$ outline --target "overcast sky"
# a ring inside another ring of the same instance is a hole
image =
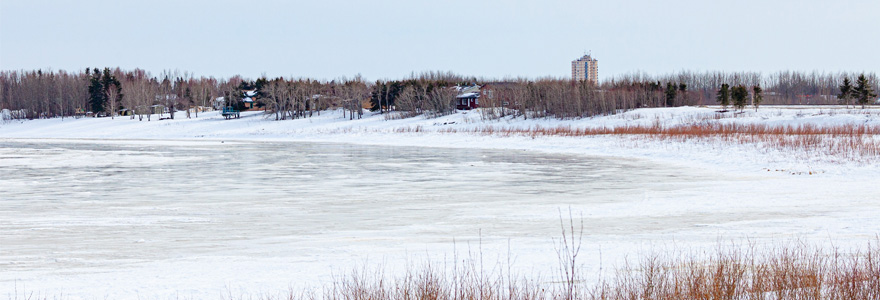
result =
[[[694,0],[570,1],[492,1],[390,0],[356,1],[323,0],[305,1],[95,1],[0,0],[0,70],[45,68],[73,70],[95,67],[143,68],[156,75],[164,69],[177,69],[201,76],[289,76],[325,79],[361,74],[368,79],[401,78],[413,72],[437,70],[487,77],[519,76],[532,78],[541,76],[570,77],[570,62],[590,50],[599,61],[600,78],[636,71],[658,74],[683,70],[774,71],[785,69],[831,71],[880,71],[880,0],[725,1]]]

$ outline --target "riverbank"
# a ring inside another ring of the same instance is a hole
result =
[[[567,120],[545,118],[529,119],[510,117],[494,120],[484,120],[478,109],[435,118],[416,117],[405,118],[368,112],[362,119],[351,120],[341,111],[324,111],[309,118],[275,121],[273,115],[266,115],[261,112],[244,112],[241,119],[226,120],[216,112],[201,113],[198,118],[185,119],[179,111],[175,119],[140,121],[126,117],[13,121],[0,124],[0,138],[36,139],[151,140],[155,143],[170,140],[329,142],[374,145],[464,148],[509,149],[545,152],[646,159],[688,166],[749,173],[767,171],[790,175],[847,174],[877,171],[874,165],[880,162],[880,110],[827,107],[776,106],[736,113],[732,112],[718,113],[714,107],[687,107],[638,109],[615,115]],[[833,129],[828,132],[800,133],[783,132],[758,138],[750,131],[757,127],[766,129],[791,128]],[[666,130],[673,128],[710,128],[699,134],[668,135],[645,132],[645,130]],[[741,132],[711,132],[712,127],[748,126]],[[866,132],[848,135],[838,133],[862,127]],[[600,134],[564,134],[572,132],[596,132]]]

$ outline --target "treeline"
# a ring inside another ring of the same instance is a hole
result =
[[[352,119],[362,117],[364,112],[362,104],[369,96],[371,92],[370,86],[359,76],[355,76],[352,80],[344,78],[327,82],[310,79],[285,79],[281,77],[273,79],[260,78],[251,84],[244,80],[240,85],[239,91],[249,90],[253,89],[252,97],[259,107],[264,108],[267,113],[274,115],[275,120],[283,120],[310,117],[330,108],[343,108],[343,116]],[[237,91],[230,91],[225,95],[235,94]]]
[[[492,119],[506,116],[571,118],[614,113],[618,111],[642,106],[646,96],[652,95],[648,90],[656,88],[649,84],[628,87],[624,90],[616,91],[603,91],[600,87],[588,82],[549,78],[533,80],[525,79],[515,79],[500,81],[464,77],[449,73],[424,73],[404,80],[378,81],[374,84],[370,100],[370,106],[372,110],[384,112],[394,110],[402,112],[407,116],[426,114],[430,116],[444,115],[455,111],[460,101],[457,97],[470,86],[480,86],[477,103],[484,118]],[[674,105],[687,104],[683,96]]]
[[[223,90],[231,90],[238,86],[241,79],[237,77],[219,80],[214,78],[195,78],[188,74],[175,71],[166,71],[159,77],[150,76],[148,72],[139,69],[131,70],[90,68],[76,73],[69,73],[65,71],[0,71],[0,109],[9,109],[15,118],[41,118],[87,116],[125,116],[149,119],[152,114],[163,115],[169,111],[184,110],[189,118],[191,112],[197,114],[199,110],[193,108],[209,106],[213,98],[221,95]],[[167,116],[173,119],[173,113]]]
[[[508,116],[574,118],[605,114],[612,114],[624,110],[643,107],[670,107],[690,105],[712,105],[720,103],[727,107],[730,99],[735,107],[740,109],[749,104],[825,105],[834,104],[856,104],[855,96],[840,97],[845,82],[857,76],[866,88],[877,91],[879,82],[875,73],[868,74],[803,72],[784,71],[766,75],[755,72],[683,72],[658,76],[636,73],[620,75],[597,85],[557,78],[495,80],[478,78],[467,78],[447,73],[428,73],[402,80],[375,82],[371,99],[371,109],[383,111],[392,109],[414,114],[444,114],[454,109],[455,98],[436,93],[438,87],[464,86],[475,84],[482,86],[481,96],[478,100],[482,116],[490,119]],[[733,88],[734,94],[724,101],[719,94],[725,85]]]
[[[756,72],[727,72],[713,71],[701,72],[683,71],[676,73],[654,76],[643,73],[633,73],[617,76],[604,82],[603,85],[618,86],[648,82],[668,83],[666,82],[683,83],[689,87],[694,103],[700,105],[709,105],[716,104],[716,95],[722,85],[752,87],[760,86],[764,92],[764,104],[783,105],[821,105],[848,104],[837,97],[840,93],[840,86],[844,84],[845,79],[854,80],[864,74],[868,86],[877,91],[880,87],[880,82],[876,73],[848,72],[829,73],[816,71],[810,72],[783,71],[767,74]]]
[[[243,99],[251,99],[255,105],[278,120],[308,117],[327,109],[342,108],[345,117],[352,119],[362,117],[364,107],[384,113],[396,110],[400,116],[426,115],[434,116],[452,113],[461,102],[458,96],[470,86],[481,85],[476,101],[483,117],[492,119],[506,116],[574,118],[613,113],[640,107],[667,107],[689,105],[712,105],[722,102],[719,95],[724,84],[736,88],[736,100],[759,98],[763,104],[854,104],[857,100],[855,95],[841,92],[846,81],[857,78],[870,91],[877,91],[879,82],[875,73],[860,74],[781,71],[767,75],[755,72],[684,72],[655,76],[639,73],[623,74],[597,84],[553,78],[499,80],[462,76],[449,72],[426,72],[398,80],[381,80],[368,83],[359,76],[328,81],[300,78],[262,78],[250,80],[235,76],[230,78],[196,77],[186,72],[164,71],[156,77],[141,69],[130,70],[90,68],[73,74],[65,71],[0,71],[0,109],[11,111],[13,118],[43,118],[81,116],[126,116],[132,119],[150,120],[152,114],[173,119],[173,112],[185,112],[188,119],[201,111],[223,105],[244,109]],[[740,109],[743,102],[734,102]]]
[[[459,90],[455,88],[475,84],[480,81],[473,77],[468,78],[449,72],[425,72],[418,75],[414,74],[403,80],[376,81],[372,86],[372,91],[370,95],[370,110],[383,112],[398,111],[404,112],[406,116],[425,114],[434,116],[448,114],[456,110],[455,100]]]
[[[0,110],[9,110],[13,119],[23,119],[90,116],[115,118],[120,116],[149,121],[155,114],[162,118],[175,118],[174,112],[184,112],[187,118],[197,117],[200,111],[211,110],[219,106],[241,110],[245,108],[244,98],[251,98],[257,107],[275,115],[277,120],[306,117],[330,108],[341,107],[346,109],[351,118],[362,116],[364,111],[361,104],[371,94],[371,87],[359,77],[329,81],[306,79],[287,80],[282,78],[249,80],[236,76],[226,79],[210,77],[195,77],[188,73],[176,71],[164,71],[156,77],[141,69],[130,70],[90,68],[80,72],[70,73],[63,71],[0,71]]]
[[[12,116],[6,116],[17,119],[26,118],[66,116],[73,116],[78,108],[84,108],[88,106],[88,99],[89,75],[82,73],[69,73],[64,71],[52,72],[38,71],[12,71],[0,73],[0,110],[8,109],[12,111]]]

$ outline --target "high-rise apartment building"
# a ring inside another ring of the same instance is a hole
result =
[[[577,60],[572,61],[572,80],[584,80],[589,81],[593,83],[598,83],[598,60],[594,59],[589,55],[585,55]]]

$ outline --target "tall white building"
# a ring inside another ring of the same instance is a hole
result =
[[[598,82],[598,60],[594,59],[589,55],[585,55],[577,60],[572,61],[572,80],[584,80],[589,81],[595,84],[599,83]]]

